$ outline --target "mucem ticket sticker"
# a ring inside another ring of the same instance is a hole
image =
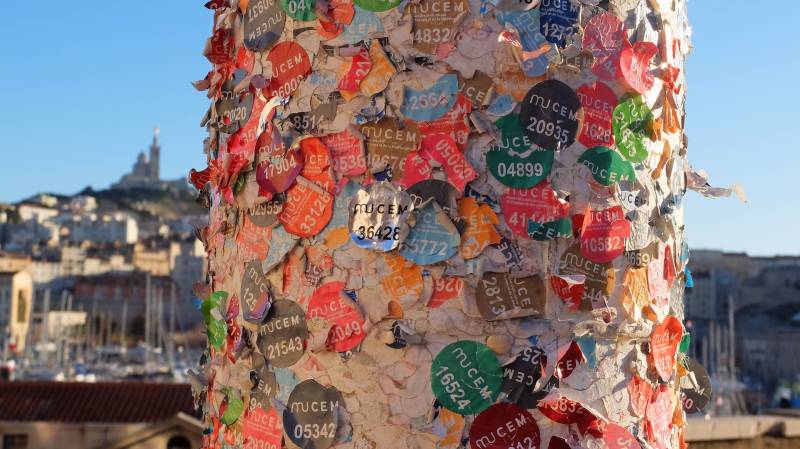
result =
[[[518,318],[528,316],[543,317],[546,293],[544,282],[538,275],[523,277],[515,276],[505,273],[497,273],[485,272],[479,283],[476,301],[480,312],[484,319],[491,321],[503,319]]]
[[[583,113],[580,101],[574,91],[566,84],[557,80],[547,80],[535,85],[526,95],[521,104],[520,120],[524,132],[532,142],[546,149],[555,150],[568,147],[574,142],[580,129]]]
[[[577,26],[577,22],[580,11],[580,5],[577,1],[571,0],[541,0],[540,5],[541,14],[540,19],[540,26],[542,35],[550,42],[556,44],[561,47],[564,47],[567,39],[578,31]]]
[[[547,363],[547,358],[543,349],[533,346],[524,348],[509,364],[503,366],[503,378],[501,390],[510,401],[526,409],[536,408],[539,398],[537,391],[537,385],[544,374],[544,370]]]
[[[409,232],[408,220],[413,208],[410,196],[405,192],[399,190],[390,183],[386,182],[377,182],[361,188],[355,195],[350,204],[350,233],[352,241],[360,247],[384,251],[388,251],[398,248]]]
[[[540,448],[540,440],[539,427],[531,413],[515,404],[511,403],[499,403],[491,406],[479,414],[470,427],[469,440],[471,448],[479,449]]]
[[[203,52],[209,66],[193,85],[207,96],[210,105],[201,122],[209,134],[203,149],[207,165],[189,173],[199,206],[209,209],[207,222],[197,222],[196,234],[206,247],[205,277],[195,285],[209,348],[192,379],[213,381],[212,389],[194,387],[211,427],[203,435],[202,446],[322,449],[341,446],[375,449],[407,445],[443,449],[554,449],[643,446],[666,449],[683,446],[685,413],[698,413],[710,398],[707,375],[688,358],[690,341],[683,331],[683,291],[692,284],[681,202],[688,189],[713,197],[733,191],[710,186],[705,175],[692,169],[683,128],[687,89],[684,59],[691,47],[684,0],[489,0],[210,0],[205,5],[214,17]],[[605,339],[606,329],[636,334],[622,339]]]
[[[458,251],[460,244],[459,232],[445,213],[434,201],[430,201],[416,212],[416,223],[409,233],[400,250],[400,255],[420,265],[429,265],[444,261],[454,256]]]
[[[283,415],[283,421],[285,434],[293,443],[302,448],[317,449],[327,449],[334,443],[337,429],[337,415],[340,408],[345,408],[344,400],[340,392],[335,387],[326,387],[313,380],[306,380],[295,386],[291,393]]]
[[[255,323],[260,323],[270,307],[270,290],[269,283],[264,275],[262,271],[262,264],[260,260],[256,259],[248,263],[245,267],[245,271],[242,279],[240,295],[242,303],[245,320]]]
[[[495,400],[500,391],[502,376],[499,363],[494,353],[484,344],[472,341],[459,341],[446,346],[438,353],[433,362],[431,370],[431,384],[436,398],[447,408],[462,415],[476,414],[489,407]]]
[[[244,14],[244,45],[249,49],[253,51],[263,51],[269,49],[279,38],[284,28],[286,16],[279,3],[278,0],[254,0],[248,2]]]
[[[277,300],[272,305],[266,320],[258,327],[258,341],[259,349],[272,366],[282,368],[290,366],[297,362],[305,352],[305,341],[308,337],[308,331],[305,317],[305,313],[299,305],[293,301],[287,300]]]

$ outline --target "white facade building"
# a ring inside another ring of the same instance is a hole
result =
[[[72,242],[80,242],[87,241],[96,243],[105,242],[117,242],[127,244],[135,243],[138,239],[138,225],[136,220],[126,213],[102,214],[92,214],[75,214],[65,215],[62,221],[62,225],[69,229],[65,239]]]

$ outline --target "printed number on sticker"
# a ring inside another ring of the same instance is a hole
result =
[[[357,233],[357,238],[360,240],[370,239],[368,240],[399,240],[399,234],[400,228],[388,226],[383,227],[379,226],[359,226]]]

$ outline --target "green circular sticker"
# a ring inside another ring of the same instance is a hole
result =
[[[613,131],[616,144],[624,158],[632,162],[642,162],[647,158],[648,152],[645,141],[649,138],[649,130],[653,116],[652,112],[643,101],[641,96],[633,96],[618,104],[613,111]]]
[[[358,6],[366,10],[374,12],[381,12],[389,10],[399,5],[403,0],[354,0],[354,3]]]
[[[281,6],[288,15],[293,18],[300,21],[310,21],[316,19],[315,8],[315,0],[280,0]]]
[[[523,133],[518,114],[509,114],[494,123],[500,128],[500,140],[497,145],[493,146],[487,154],[487,166],[493,177],[506,186],[518,188],[531,188],[547,177],[551,171],[554,159],[554,151],[541,148],[536,145]]]
[[[635,173],[632,164],[622,158],[618,152],[607,147],[599,146],[586,150],[578,160],[578,163],[583,165],[589,169],[595,181],[603,185],[608,186],[621,181],[630,181],[635,180]]]
[[[502,375],[499,363],[494,353],[484,344],[472,341],[458,341],[447,346],[439,352],[433,362],[431,370],[431,381],[433,392],[440,403],[450,410],[462,415],[477,414],[493,404],[500,391],[502,380]]]

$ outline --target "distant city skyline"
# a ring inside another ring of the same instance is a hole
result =
[[[205,131],[198,125],[209,100],[189,84],[204,77],[211,66],[202,55],[202,39],[208,34],[210,14],[197,4],[143,0],[134,7],[122,2],[78,3],[65,10],[55,1],[28,3],[13,2],[5,6],[7,35],[27,37],[0,41],[0,48],[7,60],[20,61],[22,69],[0,71],[6,107],[0,109],[3,163],[0,172],[0,202],[15,202],[39,192],[75,194],[87,186],[104,189],[130,171],[139,151],[147,151],[155,125],[161,128],[161,179],[184,178],[191,168],[204,169],[205,161],[201,150]],[[800,14],[800,4],[785,4],[780,14],[744,0],[719,1],[705,0],[688,4],[693,31],[693,51],[688,61],[687,112],[686,130],[690,140],[689,160],[695,168],[708,170],[711,184],[722,187],[739,181],[744,187],[750,201],[745,206],[735,199],[707,200],[690,191],[685,198],[688,239],[691,247],[743,251],[751,255],[800,254],[800,241],[785,234],[792,223],[800,223],[800,209],[794,206],[800,187],[800,177],[795,172],[800,160],[792,134],[800,115],[795,105],[800,101],[794,78],[800,62],[790,43],[800,41],[800,29],[791,21]],[[732,24],[769,25],[769,42],[740,31]]]

